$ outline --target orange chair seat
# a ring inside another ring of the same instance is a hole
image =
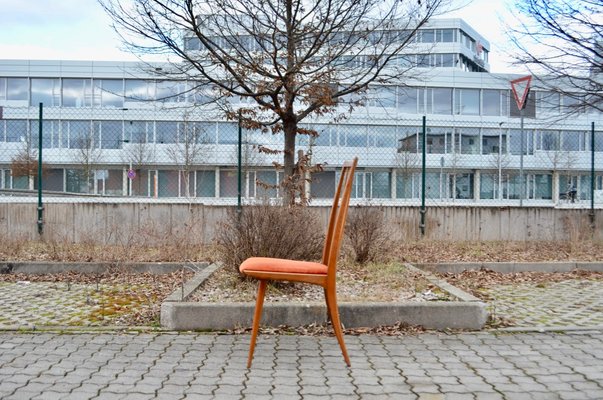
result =
[[[275,272],[280,273],[307,274],[326,275],[327,273],[328,267],[321,263],[275,258],[261,257],[252,257],[247,259],[240,265],[239,269],[241,273],[249,271]]]

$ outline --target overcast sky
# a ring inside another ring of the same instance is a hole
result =
[[[110,26],[111,22],[96,0],[0,0],[0,26],[2,30],[0,37],[0,59],[101,60],[124,61],[137,60],[134,56],[120,49],[120,40]],[[507,46],[500,18],[507,16],[506,4],[511,0],[455,0],[460,3],[469,5],[446,16],[462,18],[491,43],[490,65],[492,72],[521,72],[508,65],[504,52]]]

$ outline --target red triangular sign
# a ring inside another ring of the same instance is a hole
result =
[[[532,76],[527,76],[510,81],[511,84],[513,95],[519,110],[521,110],[523,107],[528,94],[529,89]]]

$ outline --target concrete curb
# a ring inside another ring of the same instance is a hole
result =
[[[489,269],[501,273],[532,272],[570,272],[577,269],[599,272],[603,272],[603,262],[483,262],[481,263],[433,263],[417,264],[418,267],[424,270],[442,273],[461,273],[466,270],[470,270]]]
[[[119,268],[131,273],[144,273],[161,274],[174,272],[187,267],[186,263],[170,262],[163,262],[155,263],[151,262],[145,263],[94,262],[40,262],[36,261],[28,262],[8,262],[4,261],[0,263],[0,274],[20,273],[29,274],[55,274],[68,272],[89,273],[91,274],[109,272],[112,268]],[[207,267],[208,262],[196,263],[195,267]]]
[[[411,325],[420,325],[428,329],[464,329],[477,330],[482,329],[488,319],[487,305],[476,298],[448,284],[440,286],[442,282],[427,273],[427,278],[437,280],[440,287],[460,300],[458,301],[379,303],[339,303],[341,321],[347,328],[393,325],[399,322]],[[254,307],[254,303],[235,303],[225,304],[171,301],[161,303],[161,326],[170,330],[224,330],[251,325]],[[265,304],[261,323],[265,326],[302,326],[326,322],[326,308],[323,304],[283,303]],[[211,274],[207,271],[215,267],[210,266],[195,277],[196,288]],[[178,299],[182,298],[182,291],[178,290],[169,298]],[[419,273],[423,272],[407,265]]]

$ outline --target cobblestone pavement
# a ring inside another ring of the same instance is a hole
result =
[[[586,327],[603,326],[603,281],[581,280],[569,280],[560,282],[540,283],[525,283],[509,285],[501,285],[482,290],[490,298],[489,305],[489,312],[493,315],[501,317],[518,327],[564,327],[571,326]]]
[[[28,282],[24,281],[17,283],[0,282],[0,326],[31,326],[48,325],[52,326],[61,325],[90,326],[111,324],[116,317],[122,314],[146,307],[144,299],[129,295],[125,287],[117,285],[91,284],[87,285],[63,282]]]
[[[0,332],[0,399],[264,399],[452,399],[603,399],[603,331],[584,331],[568,333],[536,333],[497,334],[488,332],[447,334],[435,333],[397,337],[367,335],[346,337],[352,364],[351,369],[345,366],[335,339],[331,337],[281,336],[260,336],[252,369],[245,368],[249,336],[184,334],[117,334],[97,333],[69,334]]]

